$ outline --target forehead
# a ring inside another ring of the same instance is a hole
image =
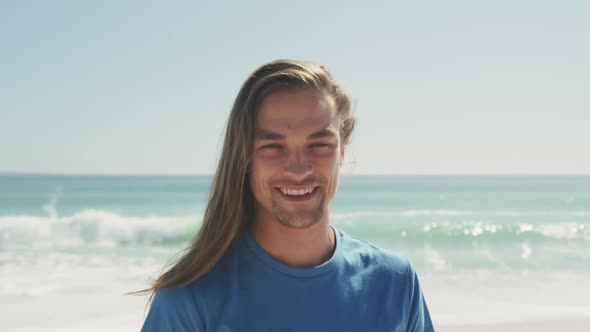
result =
[[[292,132],[299,131],[304,132],[327,128],[333,128],[336,132],[339,126],[331,98],[313,91],[301,90],[293,91],[279,91],[271,93],[263,98],[258,108],[256,119],[256,130],[263,129],[285,132]]]

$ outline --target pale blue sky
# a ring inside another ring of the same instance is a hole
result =
[[[343,171],[354,174],[545,173],[590,173],[590,5],[585,1],[375,1],[368,5],[358,1],[329,1],[266,2],[246,1],[201,3],[196,1],[16,1],[0,3],[0,171],[78,173],[213,173],[225,122],[239,86],[258,65],[277,58],[291,58],[324,63],[356,100],[357,128]]]

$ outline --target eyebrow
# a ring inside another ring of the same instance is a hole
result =
[[[255,139],[258,140],[278,140],[283,139],[286,137],[285,136],[278,133],[273,132],[269,130],[263,129],[261,129],[256,131],[255,135]]]
[[[336,135],[335,131],[331,129],[325,128],[308,136],[307,139],[314,139],[328,137],[335,137]]]
[[[261,129],[256,131],[255,138],[257,140],[278,140],[285,139],[285,136],[281,134],[265,129]],[[321,130],[311,134],[306,139],[314,139],[328,137],[334,137],[337,135],[333,129],[325,128]]]

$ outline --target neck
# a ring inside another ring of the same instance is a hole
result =
[[[335,247],[335,235],[330,225],[327,216],[315,224],[309,227],[301,229],[288,227],[283,225],[275,219],[270,220],[267,218],[257,218],[251,228],[250,233],[259,245],[271,256],[277,260],[287,265],[295,267],[313,267],[323,264],[331,258]]]

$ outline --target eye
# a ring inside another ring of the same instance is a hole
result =
[[[314,148],[329,148],[333,147],[329,144],[321,143],[315,143],[317,144],[312,144],[311,147]]]
[[[313,143],[315,144],[311,144],[309,148],[311,152],[320,155],[325,155],[330,154],[334,151],[334,146],[332,144],[322,143]]]
[[[267,144],[260,147],[259,147],[257,151],[263,155],[268,156],[281,154],[283,151],[283,146],[279,144]]]
[[[261,147],[259,148],[261,149],[278,149],[282,148],[281,145],[275,144],[267,144],[269,145],[265,145]]]

